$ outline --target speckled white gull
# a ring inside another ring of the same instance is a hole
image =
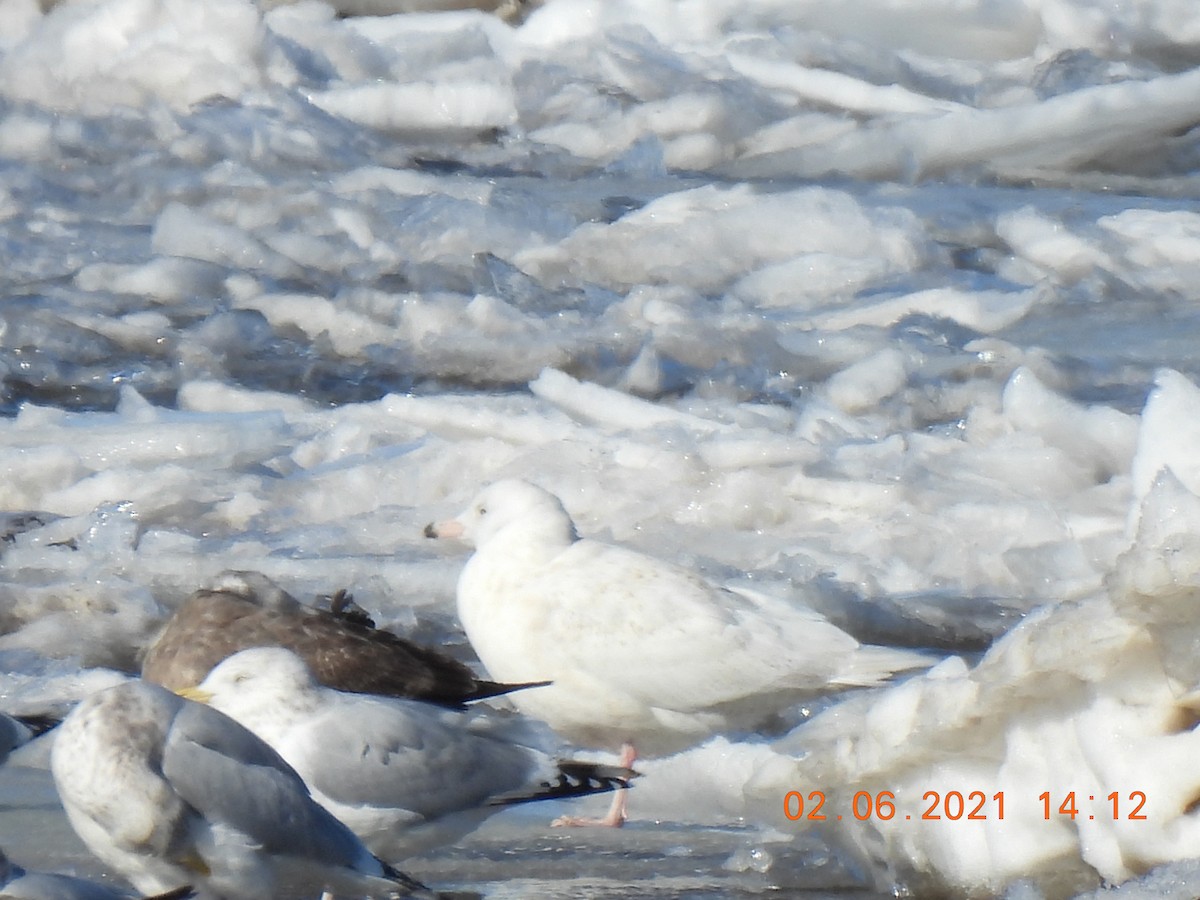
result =
[[[349,892],[355,896],[435,895],[373,856],[351,831],[312,799],[300,776],[263,741],[224,714],[147,682],[133,680],[95,693],[81,702],[61,724],[51,756],[51,771],[71,826],[93,853],[144,892],[155,893],[191,885],[200,897],[254,900],[270,896],[313,895],[323,888]]]

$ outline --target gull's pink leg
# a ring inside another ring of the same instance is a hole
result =
[[[559,817],[552,822],[552,827],[583,827],[587,826],[610,827],[621,827],[626,820],[626,788],[620,788],[613,792],[613,798],[608,811],[603,818],[595,818],[568,816]],[[632,743],[627,742],[622,745],[622,751],[619,763],[622,767],[631,768],[637,757],[636,750]]]

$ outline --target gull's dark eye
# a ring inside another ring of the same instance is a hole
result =
[[[487,509],[484,505],[477,508],[478,515],[482,516],[487,514]]]

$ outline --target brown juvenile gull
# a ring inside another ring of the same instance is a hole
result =
[[[677,752],[721,732],[755,730],[777,713],[804,700],[835,690],[881,684],[899,671],[928,667],[934,660],[917,652],[862,644],[810,608],[717,585],[684,568],[630,549],[579,537],[568,513],[555,495],[526,481],[504,480],[485,488],[457,518],[425,528],[427,537],[461,537],[476,547],[457,581],[459,618],[473,647],[492,678],[551,678],[551,685],[513,695],[516,706],[576,744],[622,750],[621,766],[631,767],[637,752],[657,756]],[[623,794],[619,793],[608,816],[596,824],[619,825],[624,819]]]
[[[238,651],[259,646],[284,646],[303,658],[322,684],[346,691],[404,697],[460,709],[467,703],[524,688],[531,684],[504,684],[480,678],[467,666],[436,649],[421,646],[382,629],[376,629],[364,615],[344,610],[342,598],[336,598],[331,611],[305,606],[264,575],[254,572],[224,572],[212,587],[196,591],[181,604],[145,654],[141,677],[176,691],[199,684],[217,663]]]

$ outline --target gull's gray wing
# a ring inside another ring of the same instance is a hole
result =
[[[536,754],[528,748],[472,733],[463,714],[440,710],[414,701],[345,697],[293,737],[291,756],[308,775],[313,790],[342,804],[410,810],[426,820],[485,804],[491,796],[523,787],[537,766]]]
[[[177,713],[163,749],[162,772],[178,795],[206,818],[231,825],[261,844],[267,852],[352,868],[361,866],[369,855],[351,831],[311,799],[302,779],[265,743],[231,719],[208,707],[188,702]]]

